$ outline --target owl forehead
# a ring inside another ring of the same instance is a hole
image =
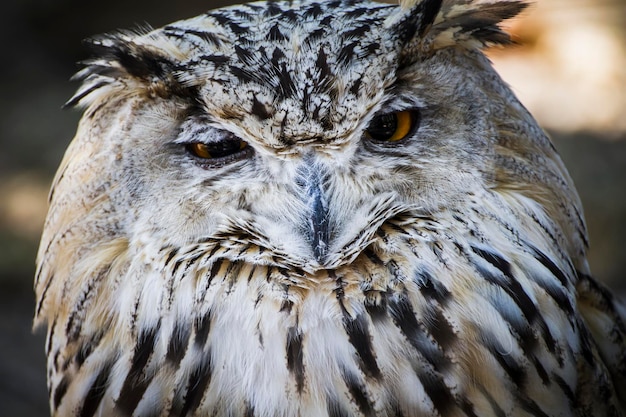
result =
[[[293,142],[314,140],[339,141],[356,128],[367,112],[379,102],[386,86],[393,81],[396,55],[394,38],[384,29],[384,21],[394,7],[371,2],[338,1],[334,2],[261,2],[215,10],[197,18],[175,23],[162,29],[163,34],[176,43],[185,59],[177,78],[185,84],[197,87],[202,101],[210,115],[223,120],[242,121],[249,134],[262,136],[270,145],[279,147]]]

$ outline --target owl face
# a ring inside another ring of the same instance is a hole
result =
[[[92,40],[97,56],[76,76],[84,82],[70,103],[86,110],[56,177],[38,259],[36,321],[48,324],[48,376],[52,415],[155,415],[360,416],[382,415],[445,416],[619,414],[619,386],[623,386],[625,323],[609,294],[589,277],[585,257],[586,233],[579,201],[566,171],[548,138],[489,65],[479,48],[510,41],[497,25],[525,8],[517,1],[407,0],[396,6],[350,0],[322,2],[297,0],[247,4],[215,11],[144,34],[123,33]]]
[[[102,106],[91,105],[92,118],[111,113],[107,127],[107,143],[93,143],[104,153],[116,148],[124,182],[115,190],[133,211],[123,227],[134,241],[147,241],[157,234],[162,241],[179,245],[220,234],[254,237],[262,248],[288,254],[294,264],[314,269],[348,261],[349,245],[369,235],[389,217],[408,210],[435,211],[443,207],[463,207],[474,191],[492,186],[495,180],[494,149],[498,127],[489,117],[498,111],[513,112],[524,123],[530,123],[522,107],[501,91],[506,90],[481,54],[461,45],[445,48],[433,47],[448,35],[443,28],[427,33],[436,12],[425,3],[413,10],[370,2],[288,3],[258,3],[216,11],[139,36],[126,35],[95,41],[106,52],[91,66],[121,73],[90,95],[123,96]],[[106,76],[91,72],[92,84]],[[85,100],[80,91],[76,101]]]

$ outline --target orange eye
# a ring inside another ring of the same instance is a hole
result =
[[[417,110],[407,110],[398,112],[381,114],[373,118],[366,131],[367,135],[372,139],[376,141],[387,142],[397,142],[407,137],[415,128],[418,124],[419,119]]]
[[[188,145],[188,150],[194,155],[200,158],[207,159],[208,159],[212,158],[211,153],[210,153],[207,145],[203,143],[193,143]]]
[[[235,137],[231,137],[212,143],[193,142],[186,145],[187,150],[193,155],[202,159],[214,159],[227,157],[244,150],[248,145],[246,142]]]

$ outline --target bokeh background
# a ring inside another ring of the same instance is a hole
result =
[[[0,16],[0,38],[4,42],[0,72],[0,416],[44,416],[48,413],[42,331],[31,333],[31,322],[34,299],[32,288],[35,255],[46,208],[46,198],[51,179],[78,122],[79,112],[60,108],[78,86],[68,81],[77,68],[76,62],[89,57],[80,40],[93,35],[117,29],[149,25],[156,27],[232,2],[208,0],[157,1],[153,0],[90,2],[79,0],[11,0],[4,2]],[[622,294],[626,293],[626,72],[626,0],[538,0],[520,17],[507,25],[520,45],[504,49],[492,49],[489,53],[498,70],[552,136],[579,190],[585,208],[591,240],[589,258],[594,275]]]

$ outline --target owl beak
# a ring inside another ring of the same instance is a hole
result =
[[[324,263],[328,250],[330,233],[327,203],[320,189],[312,189],[313,193],[309,208],[310,208],[309,229],[309,239],[315,258],[320,264]]]
[[[327,256],[331,237],[331,229],[328,198],[324,189],[324,184],[329,175],[324,168],[313,162],[312,158],[307,158],[299,169],[297,183],[305,208],[303,215],[304,234],[312,250],[313,255],[319,264],[324,264]]]
[[[374,195],[366,194],[356,186],[349,187],[350,176],[340,170],[334,162],[329,162],[312,152],[300,161],[295,170],[295,176],[290,178],[292,186],[288,188],[290,200],[295,204],[290,204],[288,209],[291,213],[284,221],[291,224],[298,237],[297,241],[292,241],[301,251],[301,259],[311,270],[334,268],[353,261],[371,242],[373,236],[382,224],[389,219],[414,208],[398,201],[395,192],[381,192]],[[275,235],[275,239],[283,240],[285,236]],[[292,209],[298,209],[298,215],[294,217]],[[295,248],[288,248],[292,253]],[[293,219],[297,219],[294,226]]]

